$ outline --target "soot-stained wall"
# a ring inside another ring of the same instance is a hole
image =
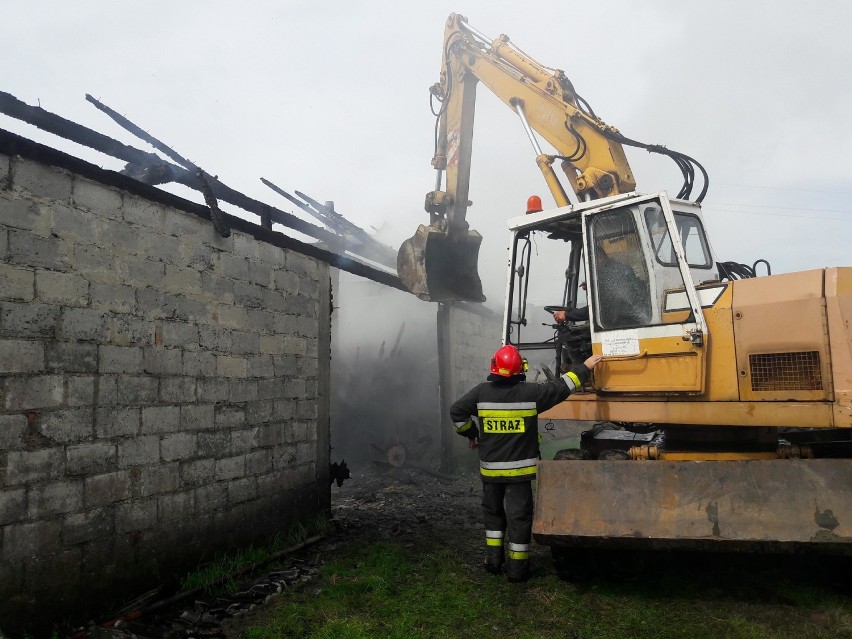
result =
[[[329,273],[326,263],[239,232],[221,238],[190,202],[182,211],[179,198],[144,198],[145,189],[121,189],[122,177],[91,167],[86,176],[18,156],[0,155],[0,619],[9,633],[9,620],[74,605],[90,590],[116,590],[118,584],[170,577],[213,549],[254,540],[326,512],[329,506]]]

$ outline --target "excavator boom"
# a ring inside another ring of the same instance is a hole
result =
[[[439,106],[435,154],[431,163],[437,172],[435,191],[427,193],[425,209],[430,213],[430,223],[419,227],[417,233],[403,244],[398,255],[398,272],[401,280],[412,293],[427,301],[484,301],[477,265],[481,236],[470,229],[466,219],[474,122],[476,87],[480,82],[516,112],[533,145],[536,161],[557,206],[570,204],[569,193],[577,200],[594,199],[634,191],[635,182],[620,141],[621,133],[600,120],[576,92],[563,71],[543,66],[522,52],[504,35],[492,40],[468,25],[465,17],[451,13],[445,27],[441,80],[430,91]],[[571,187],[567,193],[552,167],[557,159]],[[543,154],[534,133],[541,136],[556,149],[556,154]]]

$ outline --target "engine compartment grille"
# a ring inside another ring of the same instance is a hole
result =
[[[818,351],[776,353],[764,354],[749,354],[749,360],[752,391],[822,390],[823,386],[820,363],[820,355]]]

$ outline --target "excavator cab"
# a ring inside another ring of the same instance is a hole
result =
[[[409,291],[423,300],[441,302],[458,301],[484,302],[485,298],[477,268],[479,251],[483,236],[472,230],[452,234],[446,231],[441,224],[419,225],[415,234],[401,245],[397,258],[397,267],[399,278]]]
[[[723,291],[704,231],[698,206],[688,202],[670,201],[664,192],[651,195],[627,194],[510,220],[514,236],[504,339],[524,350],[559,349],[565,339],[580,345],[584,336],[592,351],[606,356],[605,363],[595,373],[595,387],[599,392],[666,394],[698,394],[704,391],[707,332],[702,310],[703,298]],[[552,264],[566,265],[563,306],[585,311],[585,318],[573,322],[568,331],[560,325],[555,336],[536,327],[547,317],[532,307],[552,310],[545,304],[559,294]],[[582,301],[581,283],[586,283],[586,299]],[[708,282],[699,292],[694,282]],[[578,359],[587,354],[577,349]],[[562,335],[573,330],[574,337]]]

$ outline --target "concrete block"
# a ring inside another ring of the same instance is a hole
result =
[[[215,460],[211,458],[191,460],[181,462],[180,469],[181,482],[184,487],[195,487],[206,484],[212,483],[215,479]]]
[[[273,356],[273,362],[275,374],[276,377],[289,377],[298,375],[298,358],[294,355],[287,355],[277,356]]]
[[[160,380],[159,391],[160,401],[163,403],[193,403],[196,399],[196,381],[194,377],[162,377]]]
[[[44,345],[40,342],[24,340],[2,339],[0,343],[0,374],[17,373],[37,373],[44,371]]]
[[[241,426],[245,423],[245,412],[243,408],[239,407],[223,405],[217,405],[215,409],[215,416],[216,428],[237,428]]]
[[[94,438],[94,411],[89,407],[84,408],[68,409],[41,413],[35,423],[35,427],[40,434],[52,441],[65,444],[74,444],[88,441]]]
[[[35,273],[32,269],[28,269],[4,263],[0,263],[0,299],[29,301],[34,299],[35,295]]]
[[[229,383],[229,390],[228,401],[232,403],[240,403],[254,401],[258,398],[258,382],[255,380],[241,379],[231,379]]]
[[[187,376],[198,377],[215,377],[217,368],[217,359],[215,354],[209,352],[201,351],[196,352],[192,351],[183,351],[183,365],[182,374]]]
[[[109,326],[108,312],[84,308],[63,308],[60,323],[60,335],[62,339],[70,341],[91,341],[102,343],[107,342]]]
[[[292,399],[282,399],[280,400],[275,400],[274,402],[273,419],[280,420],[286,420],[291,419],[295,416],[296,408],[296,401]]]
[[[268,334],[274,332],[274,313],[267,310],[253,309],[247,309],[246,313],[247,317],[246,323],[240,328],[262,334]]]
[[[11,187],[10,180],[10,168],[11,158],[6,155],[0,155],[0,191],[7,190]]]
[[[25,303],[13,302],[0,302],[0,336],[16,338],[55,338],[59,308],[53,305],[30,302]]]
[[[134,228],[122,220],[115,222],[109,220],[99,219],[97,224],[98,236],[97,243],[101,246],[109,247],[110,252],[119,255],[148,255],[142,250],[143,242],[142,235]]]
[[[231,480],[243,477],[245,473],[245,455],[240,455],[216,460],[215,474],[217,480]]]
[[[18,522],[27,519],[27,489],[22,487],[15,489],[0,489],[0,526]]]
[[[119,534],[125,534],[134,531],[147,530],[153,527],[156,522],[157,506],[156,498],[151,498],[147,499],[135,499],[131,501],[118,504],[115,507],[115,531]]]
[[[195,433],[174,433],[163,436],[160,442],[160,456],[165,461],[176,461],[190,459],[196,456],[197,450]]]
[[[97,282],[117,285],[123,283],[124,277],[123,270],[124,266],[121,261],[116,261],[115,254],[100,247],[86,244],[76,244],[73,248],[73,262],[76,273],[91,282]]]
[[[8,229],[0,226],[0,262],[4,262],[7,260],[8,252]]]
[[[162,341],[162,345],[167,348],[178,347],[184,349],[193,349],[198,348],[199,342],[198,326],[196,324],[184,322],[164,321],[161,328]]]
[[[305,392],[305,380],[300,378],[291,378],[284,381],[284,396],[287,398],[300,398],[304,396]]]
[[[121,219],[123,198],[121,192],[99,183],[75,176],[72,193],[72,200],[75,206],[92,211],[110,219]]]
[[[246,454],[246,474],[254,476],[257,475],[263,475],[272,472],[273,469],[271,451],[267,450],[260,450]]]
[[[181,429],[185,431],[192,431],[210,429],[215,426],[214,406],[210,404],[204,405],[188,405],[180,407],[180,419]]]
[[[210,298],[225,304],[233,304],[234,298],[234,281],[215,274],[208,271],[202,271],[201,276],[201,292]]]
[[[0,197],[0,212],[3,225],[10,228],[31,231],[37,235],[44,237],[50,236],[53,224],[53,216],[50,206],[36,203],[26,198],[16,198]]]
[[[199,402],[211,402],[215,403],[227,401],[229,385],[228,379],[214,378],[197,379],[197,396]]]
[[[98,217],[92,213],[68,205],[55,203],[51,207],[51,217],[53,222],[51,234],[62,239],[91,245],[97,243],[97,227]]]
[[[264,289],[263,298],[263,308],[269,312],[278,313],[286,313],[287,308],[286,301],[286,295],[276,289]]]
[[[64,474],[65,467],[64,451],[60,448],[50,448],[35,450],[13,451],[7,452],[7,464],[6,483],[9,487],[58,479]]]
[[[182,211],[174,209],[170,209],[166,215],[164,231],[170,235],[174,236],[183,241],[189,238],[197,240],[210,225],[209,222],[195,215]]]
[[[247,357],[247,375],[251,378],[270,378],[275,376],[273,359],[272,355],[256,355]]]
[[[188,268],[200,271],[211,271],[215,266],[215,261],[213,252],[209,246],[196,242],[197,238],[192,235],[186,235],[181,237],[180,250],[180,256],[182,264]]]
[[[175,309],[174,304],[170,300],[173,296],[167,296],[163,293],[153,289],[145,288],[136,290],[137,312],[148,319],[157,319],[167,317],[172,317]]]
[[[180,408],[176,406],[156,406],[152,407],[147,407],[142,409],[142,432],[146,434],[153,433],[176,432],[180,427]]]
[[[307,354],[307,342],[306,338],[300,337],[296,337],[284,336],[283,341],[283,348],[284,354],[301,355],[303,356]]]
[[[87,508],[93,508],[106,505],[125,500],[130,497],[131,480],[129,471],[123,470],[89,477],[84,480],[84,503]]]
[[[251,236],[239,232],[233,234],[233,253],[237,256],[244,258],[251,261],[259,261],[259,242]]]
[[[273,447],[285,443],[285,424],[281,422],[275,422],[273,423],[263,424],[258,427],[258,447]]]
[[[131,347],[100,345],[98,348],[98,369],[101,374],[119,373],[130,374],[135,374],[143,372],[143,348],[137,347]]]
[[[19,450],[25,447],[25,443],[24,438],[27,432],[27,418],[23,415],[0,415],[0,451]]]
[[[217,376],[224,377],[243,378],[247,377],[247,359],[240,357],[236,357],[221,355],[217,355]]]
[[[100,538],[106,539],[110,537],[114,530],[114,509],[110,506],[89,510],[85,512],[66,515],[62,522],[62,541],[64,545],[69,546]]]
[[[35,270],[35,293],[38,300],[45,303],[67,306],[86,306],[89,302],[89,281],[80,276],[72,273],[64,273],[40,269]]]
[[[165,494],[158,497],[158,513],[157,517],[159,522],[168,522],[181,519],[191,518],[195,508],[194,501],[194,491],[191,490],[177,493]]]
[[[213,316],[214,321],[221,327],[233,329],[245,329],[248,321],[246,309],[240,306],[235,306],[227,304],[217,304]]]
[[[200,323],[206,323],[212,321],[214,314],[212,305],[204,301],[196,299],[191,299],[182,295],[174,295],[175,309],[173,318],[187,322]],[[195,288],[187,291],[188,294],[197,295]]]
[[[143,367],[144,372],[155,375],[180,375],[183,369],[182,362],[182,352],[178,349],[163,348],[158,346],[153,346],[144,348]]]
[[[313,378],[318,375],[319,367],[319,363],[316,358],[308,357],[298,357],[296,371],[298,376],[306,378]]]
[[[52,237],[46,238],[40,237],[31,232],[23,230],[9,230],[7,261],[27,267],[38,267],[60,271],[68,270],[70,263],[69,257],[65,252],[59,239]]]
[[[72,174],[63,169],[42,164],[23,158],[17,157],[13,159],[12,186],[13,190],[25,190],[37,197],[70,202],[73,184]]]
[[[136,298],[135,289],[130,286],[93,283],[90,288],[91,307],[95,309],[112,311],[118,313],[133,313],[136,308]]]
[[[283,269],[276,269],[273,274],[274,286],[276,290],[283,292],[296,294],[298,291],[299,274]]]
[[[271,400],[262,400],[258,401],[248,402],[245,407],[246,422],[252,424],[259,424],[271,421],[273,417],[274,402]]]
[[[258,435],[259,429],[256,427],[246,429],[234,430],[231,433],[231,450],[232,454],[237,454],[246,453],[258,447]]]
[[[255,477],[246,477],[248,478],[236,479],[231,481],[228,488],[229,504],[234,504],[248,501],[256,499],[257,495],[257,483]]]
[[[72,376],[67,378],[66,385],[66,405],[69,407],[82,407],[87,406],[92,407],[95,403],[95,376],[89,375],[87,376]]]
[[[119,468],[125,468],[133,466],[148,466],[158,463],[160,459],[160,442],[159,435],[145,435],[119,440],[117,444],[117,462]]]
[[[225,278],[242,282],[250,281],[249,268],[248,260],[242,257],[232,255],[225,253],[219,253],[218,257],[217,274]]]
[[[163,280],[165,273],[165,266],[162,262],[140,257],[129,256],[126,260],[128,283],[137,288],[151,287],[159,289],[162,288]]]
[[[136,487],[140,497],[147,497],[166,493],[173,492],[179,488],[180,484],[179,463],[170,463],[172,464],[154,466],[141,469]]]
[[[177,294],[185,294],[190,291],[197,291],[201,289],[201,276],[198,270],[170,264],[167,264],[163,281],[163,287],[166,292],[171,292]]]
[[[109,327],[109,341],[115,346],[149,346],[154,343],[155,325],[154,321],[137,317],[129,314],[119,314],[110,318]]]
[[[273,267],[270,265],[262,262],[250,261],[249,264],[249,279],[252,283],[268,289],[273,286]]]
[[[2,559],[13,562],[29,562],[35,557],[58,551],[61,546],[60,534],[61,530],[61,523],[57,520],[50,520],[31,523],[20,523],[3,527],[3,538]]]
[[[95,430],[98,438],[109,438],[135,435],[139,433],[141,420],[141,410],[138,408],[130,408],[126,409],[120,408],[99,408],[95,414]]]
[[[75,512],[82,510],[83,480],[65,480],[43,484],[35,484],[28,489],[28,504],[27,515],[29,519],[34,520],[45,519],[59,515]]]
[[[24,411],[58,407],[62,405],[64,398],[64,380],[62,376],[56,375],[36,375],[34,376],[12,377],[5,379],[5,400],[4,407],[9,411]]]
[[[68,446],[66,450],[66,472],[70,475],[95,475],[114,469],[116,460],[116,444],[104,442],[93,442],[78,445]]]
[[[233,331],[231,340],[232,342],[231,355],[251,355],[260,353],[260,336],[254,333],[243,331]]]
[[[169,264],[174,264],[176,259],[179,259],[180,242],[178,238],[160,233],[146,233],[143,239],[142,245],[140,249],[140,254],[147,255],[149,259],[157,260]]]
[[[264,294],[264,289],[258,285],[245,282],[240,282],[234,286],[234,303],[239,306],[254,308],[261,308],[263,304]]]
[[[194,504],[195,502],[196,513],[207,513],[224,508],[228,503],[228,482],[217,482],[211,484],[200,486],[195,489]]]
[[[99,406],[143,406],[157,403],[159,379],[155,376],[141,375],[102,375],[100,381],[96,401]]]
[[[231,430],[216,430],[214,431],[205,431],[197,433],[197,447],[198,455],[203,457],[218,458],[225,457],[231,453]]]
[[[124,193],[122,211],[122,216],[124,220],[134,226],[141,227],[149,231],[152,230],[160,231],[164,228],[165,224],[166,209],[161,205],[139,197]]]
[[[232,339],[231,332],[219,327],[203,325],[199,327],[199,340],[201,348],[205,350],[226,353],[231,351],[232,345]]]
[[[318,392],[318,383],[316,379],[305,379],[305,394],[303,399],[308,400],[315,400],[319,397]]]

